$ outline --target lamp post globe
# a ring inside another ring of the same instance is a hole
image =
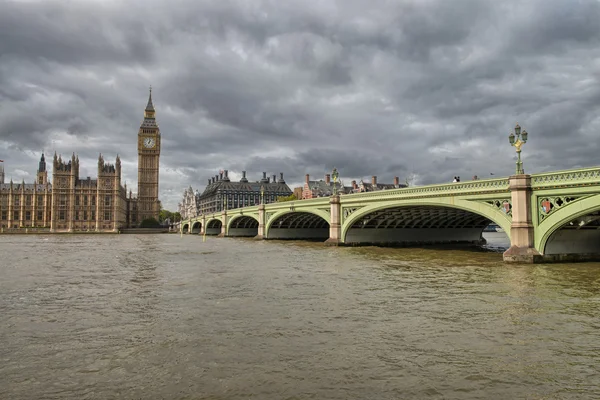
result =
[[[522,146],[526,143],[528,138],[528,134],[526,130],[521,131],[521,128],[517,122],[513,132],[515,133],[511,132],[508,138],[511,146],[515,147],[516,153],[517,153],[516,172],[517,175],[524,174],[523,165],[521,159],[521,150]]]

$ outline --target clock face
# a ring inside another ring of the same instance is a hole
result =
[[[153,138],[145,138],[143,142],[144,147],[149,148],[153,148],[155,145],[155,139]]]

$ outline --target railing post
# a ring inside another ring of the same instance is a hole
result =
[[[225,209],[222,211],[222,215],[221,222],[222,220],[221,233],[217,236],[220,237],[226,237],[227,235],[227,212]]]
[[[258,207],[258,223],[259,221],[257,236],[256,234],[255,239],[261,240],[265,238],[265,205],[261,203]]]
[[[330,233],[328,238],[325,243],[327,245],[336,246],[341,243],[341,209],[340,196],[336,195],[330,198]]]
[[[512,209],[511,240],[511,246],[503,255],[504,262],[530,263],[534,263],[541,260],[541,256],[534,246],[534,228],[532,222],[531,191],[531,179],[530,175],[523,174],[515,175],[509,177],[509,188],[511,191]]]

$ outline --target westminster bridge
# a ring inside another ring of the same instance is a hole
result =
[[[395,189],[268,204],[227,210],[199,216],[182,222],[179,227],[182,233],[198,232],[203,235],[217,235],[223,237],[255,237],[259,239],[321,239],[329,245],[412,245],[458,243],[478,244],[483,242],[482,231],[492,222],[502,228],[510,240],[511,246],[503,255],[506,262],[534,262],[596,259],[600,258],[600,167],[589,168],[527,175],[522,174],[501,178]]]

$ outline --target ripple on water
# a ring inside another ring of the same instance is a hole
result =
[[[594,398],[599,389],[600,327],[600,264],[504,266],[500,253],[454,249],[327,248],[318,243],[272,242],[207,238],[206,243],[196,236],[160,235],[0,236],[0,255],[11,254],[0,261],[0,398],[15,399],[197,398],[202,399],[367,399],[427,398],[454,399],[506,398]]]

